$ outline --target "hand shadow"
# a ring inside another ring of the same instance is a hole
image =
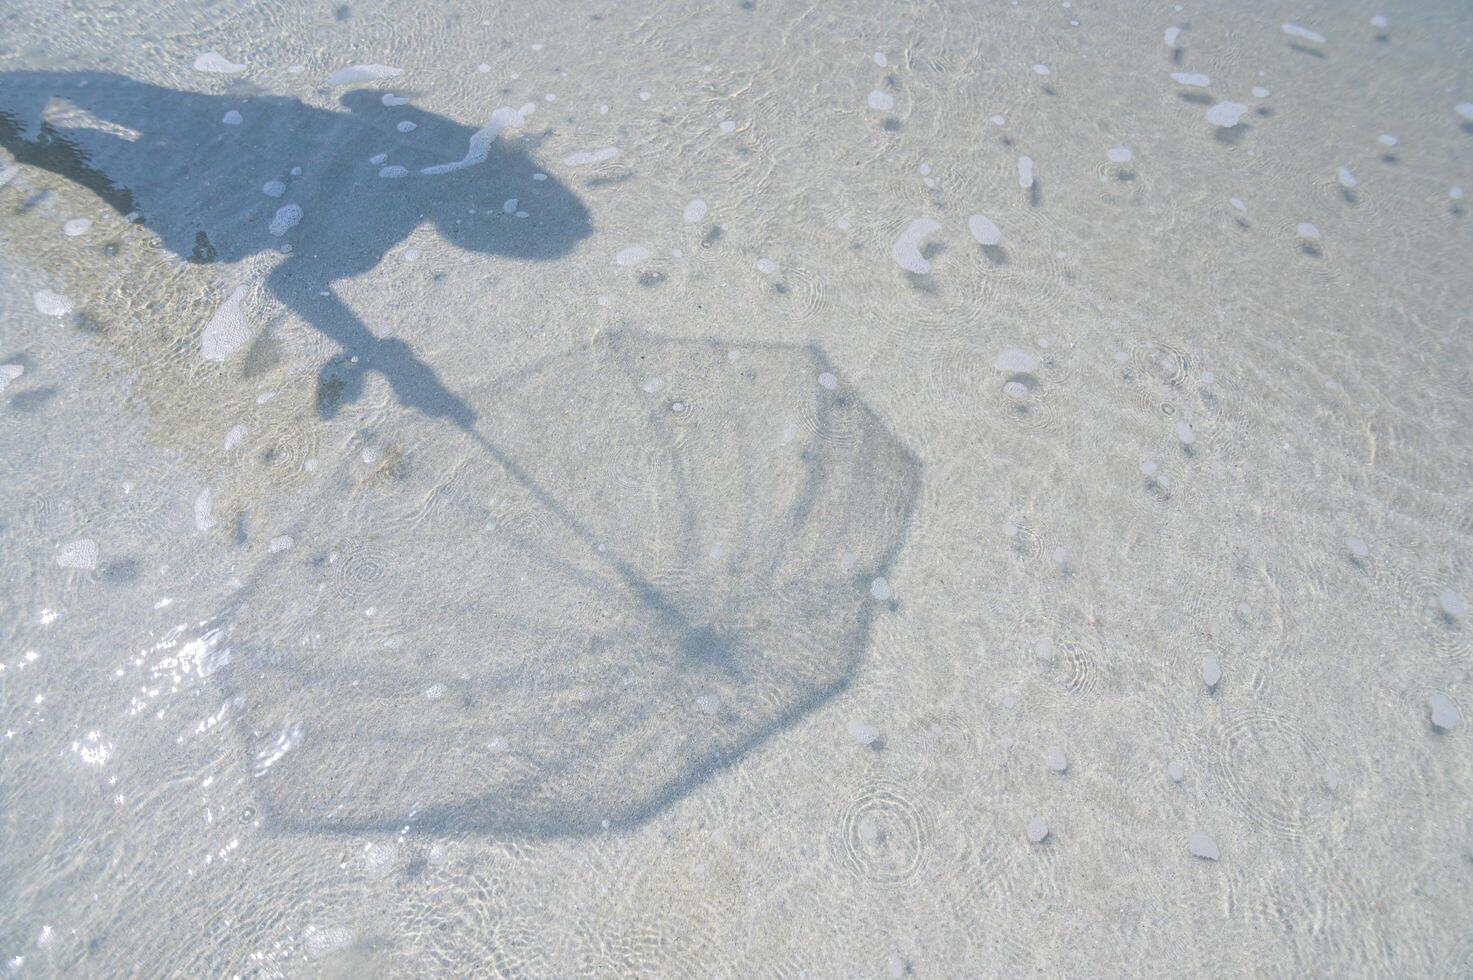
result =
[[[341,96],[342,110],[324,110],[285,96],[210,95],[165,88],[107,72],[0,72],[0,144],[21,163],[45,169],[92,190],[113,209],[152,229],[170,251],[192,262],[235,262],[268,250],[287,253],[266,279],[272,293],[342,350],[319,374],[317,409],[325,419],[360,395],[366,371],[382,373],[401,404],[471,431],[477,416],[402,339],[376,337],[334,293],[333,283],[365,273],[427,220],[452,243],[471,251],[530,261],[560,258],[591,233],[590,217],[580,200],[554,178],[538,174],[535,160],[497,132],[522,124],[517,112],[500,108],[480,130],[407,105],[384,105],[381,91],[355,90]],[[55,125],[43,113],[57,99],[88,117],[78,125]],[[514,197],[527,218],[518,219],[503,208]],[[239,113],[239,123],[226,124],[227,113]]]

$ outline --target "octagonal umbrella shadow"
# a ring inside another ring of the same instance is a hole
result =
[[[884,578],[902,544],[919,489],[919,463],[814,347],[675,340],[642,333],[612,333],[475,392],[481,425],[472,435],[444,425],[412,449],[390,447],[344,464],[327,499],[310,501],[296,517],[293,535],[307,545],[267,556],[226,616],[231,663],[215,675],[227,689],[264,820],[275,831],[328,833],[399,831],[565,837],[639,825],[846,687],[862,664],[874,616],[893,602]]]

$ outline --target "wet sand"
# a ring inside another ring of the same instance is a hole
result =
[[[12,976],[1473,976],[1473,389],[1470,356],[1473,14],[1460,5],[770,4],[679,5],[106,3],[88,9],[26,0],[0,24],[0,837],[0,960]]]

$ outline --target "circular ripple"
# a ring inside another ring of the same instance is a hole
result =
[[[1025,563],[1040,560],[1043,554],[1044,542],[1039,531],[1025,519],[1007,522],[1003,528],[1003,532],[1014,554]]]
[[[1332,286],[1338,282],[1338,277],[1333,271],[1333,253],[1329,242],[1322,232],[1319,238],[1308,238],[1300,233],[1300,221],[1283,223],[1277,230],[1276,236],[1290,256],[1305,260],[1301,265],[1311,279],[1321,285]]]
[[[1360,218],[1378,218],[1384,213],[1384,204],[1382,196],[1368,193],[1362,185],[1347,189],[1342,186],[1336,172],[1330,172],[1310,186],[1312,197],[1319,206],[1315,210],[1320,213],[1333,213],[1337,210],[1348,210]]]
[[[1063,685],[1071,694],[1088,695],[1100,689],[1104,683],[1104,655],[1098,644],[1093,638],[1082,635],[1066,636],[1057,642],[1057,646],[1064,671]]]
[[[392,564],[388,557],[374,548],[360,548],[347,554],[338,564],[338,585],[342,594],[355,598],[364,598],[382,590],[390,573]]]
[[[985,390],[991,413],[1018,427],[1033,431],[1053,431],[1061,426],[1061,418],[1057,386],[1045,382],[1037,374],[1016,374],[1005,376],[999,374]]]
[[[803,323],[824,313],[832,304],[829,286],[818,274],[801,267],[784,265],[781,269],[780,276],[772,285],[779,301],[779,308],[785,317],[794,323]]]
[[[1311,828],[1326,818],[1331,801],[1323,780],[1327,762],[1308,736],[1286,719],[1263,710],[1250,709],[1231,718],[1219,732],[1216,748],[1218,777],[1229,800],[1257,826],[1289,839],[1300,839]]]
[[[306,482],[310,478],[319,450],[319,433],[323,426],[316,420],[299,415],[293,417],[276,419],[262,426],[259,436],[255,441],[259,448],[255,457],[273,486],[290,486]]]
[[[888,781],[876,781],[865,787],[840,812],[834,844],[837,858],[848,871],[860,878],[886,885],[900,885],[913,881],[918,877],[926,859],[933,827],[929,813],[911,798],[911,791],[903,785]]]
[[[841,382],[838,388],[830,390],[815,385],[814,390],[802,404],[800,418],[802,430],[815,440],[839,446],[853,446],[861,442],[872,427],[863,407]]]
[[[1133,346],[1130,352],[1130,363],[1142,378],[1149,379],[1166,389],[1179,390],[1186,386],[1190,373],[1190,359],[1186,350],[1164,342],[1153,341]]]

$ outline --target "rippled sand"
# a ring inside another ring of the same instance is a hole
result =
[[[975,4],[294,4],[21,0],[0,19],[0,904],[0,961],[7,976],[1473,976],[1473,250],[1464,187],[1473,185],[1473,13],[1467,6]]]

